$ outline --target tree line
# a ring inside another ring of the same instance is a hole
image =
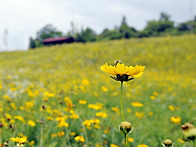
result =
[[[56,29],[53,25],[49,24],[40,29],[36,34],[35,38],[30,37],[29,42],[29,49],[33,49],[37,47],[43,46],[43,40],[49,38],[56,38],[65,36],[69,36],[74,38],[79,42],[84,42],[82,43],[90,42],[106,40],[122,39],[123,38],[127,39],[132,38],[139,38],[155,36],[174,35],[180,35],[188,33],[196,33],[196,17],[192,20],[187,21],[179,24],[177,25],[174,24],[174,21],[170,20],[171,16],[164,12],[161,12],[158,20],[154,20],[148,21],[146,26],[143,30],[139,31],[134,28],[129,26],[126,21],[126,17],[124,15],[121,21],[120,26],[110,30],[110,29],[105,28],[100,34],[98,34],[93,30],[89,27],[85,28],[86,29],[82,28],[78,31],[73,22],[71,24],[71,30],[66,33],[68,34],[64,34],[60,31]]]

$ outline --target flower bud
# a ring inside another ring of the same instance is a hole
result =
[[[196,129],[191,123],[187,123],[181,126],[181,127],[183,131],[183,134],[186,139],[195,140],[196,138]]]
[[[171,147],[173,144],[171,140],[167,139],[165,141],[164,139],[163,145],[164,143],[165,147]]]
[[[131,131],[132,127],[132,126],[129,122],[125,121],[121,123],[120,126],[120,130],[125,134],[129,133]]]

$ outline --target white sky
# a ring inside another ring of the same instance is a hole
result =
[[[28,49],[29,39],[30,36],[35,37],[37,31],[38,31],[47,24],[51,24],[64,34],[68,32],[71,28],[70,22],[74,22],[75,26],[76,24],[79,30],[81,27],[86,28],[87,26],[91,28],[98,33],[102,32],[104,28],[112,29],[116,26],[119,26],[123,15],[126,16],[127,21],[128,25],[134,27],[139,30],[143,29],[146,25],[147,21],[152,20],[158,20],[159,18],[160,12],[165,12],[171,16],[171,20],[175,21],[177,24],[181,22],[189,20],[196,15],[196,0],[0,0],[0,51],[7,50],[5,51],[18,50],[24,50]],[[5,30],[8,30],[7,41],[7,45],[4,44],[3,38]]]

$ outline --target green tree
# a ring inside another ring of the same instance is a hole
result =
[[[76,36],[77,41],[80,42],[85,42],[83,43],[88,42],[92,42],[96,40],[96,34],[91,28],[87,27],[84,31],[82,28],[80,33],[79,31]]]
[[[136,29],[132,27],[129,27],[126,21],[126,17],[124,16],[123,16],[120,27],[119,26],[119,31],[121,35],[121,38],[126,38],[127,39],[131,37],[136,37],[136,33],[137,33]]]
[[[31,36],[29,39],[29,48],[31,49],[35,49],[36,47],[36,40],[34,40]]]
[[[37,32],[36,39],[40,40],[38,41],[43,41],[45,39],[49,38],[53,38],[62,37],[63,33],[62,32],[57,30],[55,27],[50,24],[46,24],[48,25],[45,25],[42,29]]]
[[[168,13],[162,12],[161,11],[159,20],[162,21],[169,21],[170,17],[170,15],[166,14]]]
[[[63,33],[62,32],[57,30],[55,27],[50,24],[48,24],[46,25],[37,32],[36,37],[34,40],[31,36],[29,39],[29,48],[33,49],[37,47],[43,46],[43,40],[49,38],[53,38],[62,37],[63,35]]]
[[[165,13],[161,13],[160,15],[160,19],[158,21],[154,20],[150,21],[147,22],[147,25],[143,31],[142,30],[143,35],[148,36],[148,37],[151,36],[158,36],[162,34],[165,34],[167,31],[167,35],[168,34],[174,30],[174,22],[169,20],[170,16],[169,15]]]
[[[110,29],[104,29],[102,33],[98,36],[98,40],[107,40],[120,39],[121,37],[121,35],[119,31],[117,30],[119,29],[108,30]]]

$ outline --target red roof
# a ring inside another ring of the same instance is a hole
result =
[[[44,43],[48,42],[61,41],[66,40],[71,38],[69,37],[60,37],[58,38],[48,38],[43,40],[43,42],[46,42]]]

